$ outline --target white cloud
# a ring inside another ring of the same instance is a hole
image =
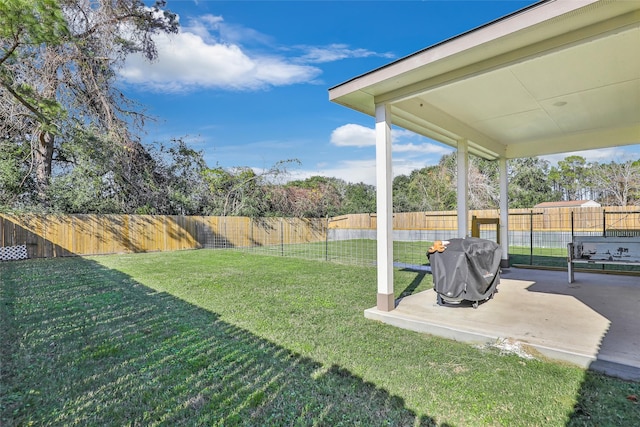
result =
[[[404,129],[392,129],[392,137],[393,143],[392,150],[394,154],[392,161],[393,176],[408,175],[413,171],[438,162],[442,156],[451,153],[454,149],[429,140],[424,137]],[[325,176],[334,176],[353,183],[362,182],[372,185],[376,185],[376,164],[375,159],[365,159],[361,160],[345,160],[337,162],[334,167],[323,167],[316,173]],[[375,129],[355,124],[347,124],[334,129],[330,138],[331,144],[340,147],[375,147]]]
[[[370,128],[355,124],[346,124],[335,129],[332,133],[330,138],[331,144],[342,147],[346,146],[359,147],[375,146],[375,130]]]
[[[342,179],[347,182],[354,183],[364,182],[366,184],[375,185],[376,181],[376,163],[375,159],[363,159],[359,160],[345,160],[336,162],[334,166],[319,170],[315,175],[320,175],[330,177],[334,177]]]
[[[300,58],[303,62],[318,63],[330,62],[350,58],[364,58],[373,56],[389,58],[394,58],[394,55],[390,53],[379,53],[366,49],[358,48],[354,49],[344,44],[333,44],[321,47],[305,46],[300,46],[299,48],[308,52]]]
[[[195,34],[208,42],[214,42],[215,40],[211,33],[212,30],[219,31],[224,19],[220,16],[208,15],[202,15],[199,19],[190,21],[188,25],[181,28],[183,32]]]
[[[270,86],[285,85],[313,81],[322,71],[315,67],[291,63],[283,58],[264,56],[248,56],[239,45],[219,43],[208,43],[197,33],[181,32],[175,35],[159,35],[156,39],[159,56],[157,62],[149,63],[137,54],[128,58],[125,66],[119,74],[125,82],[160,91],[174,92],[200,88],[216,88],[238,90],[252,90]]]
[[[432,154],[441,156],[449,153],[454,150],[438,143],[428,142],[424,142],[414,143],[405,141],[413,139],[426,140],[426,138],[404,129],[392,129],[392,140],[393,142],[392,151],[398,153],[428,154]],[[333,145],[341,147],[366,147],[375,146],[375,130],[367,127],[355,124],[346,124],[335,129],[331,134],[330,141]]]
[[[272,38],[255,30],[238,25],[226,23],[221,16],[206,15],[190,21],[176,34],[159,34],[154,39],[158,52],[158,59],[151,64],[138,54],[130,55],[119,73],[122,81],[141,88],[164,92],[177,92],[208,88],[228,90],[254,90],[303,83],[317,83],[322,70],[313,64],[352,58],[379,56],[390,57],[388,53],[380,54],[364,49],[354,49],[342,44],[338,44],[321,47],[307,46],[275,47]],[[259,46],[259,50],[251,50],[246,46]]]

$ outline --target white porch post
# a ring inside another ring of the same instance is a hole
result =
[[[500,241],[502,252],[501,267],[505,268],[509,267],[509,257],[508,250],[509,246],[508,225],[508,186],[507,161],[505,157],[499,157],[499,175],[500,197],[499,201],[500,213]]]
[[[468,205],[468,142],[465,138],[457,141],[457,206],[458,228],[458,238],[465,238],[468,234],[468,218],[469,214]]]
[[[383,311],[392,311],[395,307],[393,279],[393,220],[392,197],[392,152],[391,129],[391,117],[390,104],[377,104],[375,108],[376,120],[375,132],[376,136],[376,173],[377,197],[377,309]]]

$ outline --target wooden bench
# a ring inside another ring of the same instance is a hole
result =
[[[607,237],[599,236],[574,236],[571,243],[568,244],[568,280],[571,284],[574,280],[574,264],[599,264],[622,265],[640,265],[640,237],[623,237],[611,236]]]

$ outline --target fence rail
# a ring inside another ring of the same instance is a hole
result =
[[[570,232],[573,226],[575,232],[590,231],[597,229],[614,228],[640,231],[640,223],[634,214],[638,213],[639,207],[635,206],[625,207],[604,207],[528,209],[509,209],[509,231],[529,231],[532,227],[536,230]],[[457,211],[440,211],[432,212],[393,213],[393,230],[457,230]],[[365,213],[340,216],[330,219],[329,229],[376,229],[377,218],[375,213]],[[470,210],[469,215],[469,222],[468,229],[471,229],[471,218],[474,216],[478,218],[499,218],[499,210]],[[614,220],[610,224],[608,218]]]
[[[162,251],[205,248],[231,248],[264,252],[272,254],[341,261],[346,263],[375,264],[376,252],[375,246],[377,218],[375,214],[348,215],[325,219],[222,217],[185,216],[113,215],[14,215],[0,214],[0,247],[26,245],[29,258],[44,258],[77,255]],[[523,254],[534,264],[534,253],[543,251],[545,256],[566,257],[566,245],[573,235],[640,235],[640,212],[637,207],[597,208],[514,209],[509,211],[509,241],[511,254]],[[416,264],[424,263],[425,242],[457,236],[457,215],[455,211],[394,213],[394,261]],[[492,224],[480,224],[480,237],[496,240],[496,226]],[[498,218],[500,213],[496,210],[470,211],[470,218]]]

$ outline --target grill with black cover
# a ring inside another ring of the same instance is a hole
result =
[[[499,245],[493,241],[472,237],[451,239],[442,252],[437,251],[427,254],[431,265],[434,289],[438,295],[438,301],[439,305],[458,304],[467,301],[477,308],[479,302],[492,298],[500,281],[500,271],[501,249]]]

